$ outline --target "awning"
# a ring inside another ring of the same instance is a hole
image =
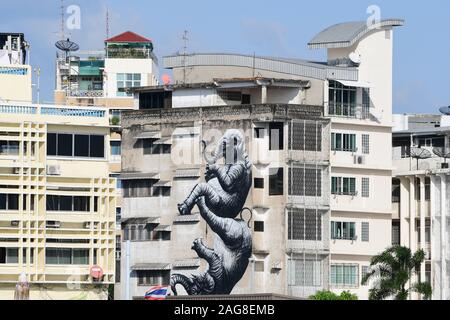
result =
[[[136,139],[161,139],[161,133],[159,132],[143,132],[141,133],[134,138]]]
[[[187,168],[185,169],[177,169],[175,172],[174,178],[196,178],[196,179],[200,177],[200,169],[198,168]]]
[[[169,225],[159,225],[154,229],[152,230],[155,231],[161,231],[170,232],[171,230],[171,226]]]
[[[370,82],[364,81],[355,81],[339,80],[335,80],[345,86],[350,87],[370,88],[373,87]]]
[[[163,270],[169,270],[171,269],[171,265],[167,263],[137,263],[131,267],[131,270],[136,271],[147,271],[156,270],[154,271]]]
[[[121,180],[145,180],[150,179],[159,180],[159,173],[155,173],[135,172],[127,172],[129,173],[124,172],[120,174],[118,178]]]
[[[159,224],[160,217],[142,217],[140,218],[130,218],[122,219],[121,222],[125,224]]]
[[[156,145],[172,145],[172,138],[170,137],[166,137],[155,141],[153,144]]]
[[[179,215],[174,218],[173,223],[188,223],[199,222],[200,220],[200,215],[198,214],[192,214],[190,215]]]
[[[196,268],[200,266],[200,259],[188,259],[184,260],[179,260],[174,262],[173,264],[173,268]]]
[[[156,183],[152,185],[154,186],[152,187],[171,187],[172,185],[171,181],[167,181],[161,180]]]

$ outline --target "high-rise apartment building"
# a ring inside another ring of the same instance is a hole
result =
[[[322,177],[322,183],[327,186],[319,198],[316,193],[313,199],[330,198],[331,216],[322,220],[319,227],[316,219],[308,220],[306,210],[298,219],[286,220],[284,227],[276,231],[270,229],[279,225],[271,220],[272,214],[264,215],[264,231],[253,234],[284,252],[275,260],[272,248],[257,259],[266,261],[246,270],[253,273],[253,283],[266,283],[263,287],[253,290],[269,290],[278,293],[305,296],[324,287],[336,291],[349,290],[363,299],[368,297],[368,288],[360,284],[371,258],[391,245],[391,196],[390,189],[392,169],[391,145],[385,142],[391,140],[392,110],[393,27],[404,25],[400,19],[387,19],[370,26],[363,22],[352,22],[335,25],[318,34],[309,44],[310,49],[327,49],[327,62],[321,62],[237,54],[214,54],[204,53],[169,56],[164,58],[164,66],[173,71],[174,86],[134,88],[136,103],[140,109],[165,109],[160,111],[148,110],[149,114],[160,114],[162,118],[165,112],[189,115],[192,107],[201,107],[201,114],[211,106],[234,110],[229,106],[275,103],[285,104],[288,111],[291,104],[322,106],[324,118],[331,120],[329,143],[321,145],[326,153],[327,144],[331,152],[329,174]],[[127,117],[127,130],[136,130],[139,126],[144,132],[133,140],[130,135],[128,143],[136,142],[123,158],[128,163],[125,171],[135,172],[133,176],[138,180],[142,169],[139,160],[130,155],[139,147],[161,145],[171,141],[163,133],[152,135],[152,131],[159,131],[161,127],[155,123],[145,126],[145,112],[131,112]],[[140,257],[143,261],[162,262],[165,274],[153,272],[138,264],[131,273],[144,287],[156,283],[166,283],[175,266],[162,256],[149,255]],[[280,233],[280,240],[300,239],[298,262],[293,263],[283,242],[272,241],[273,232]],[[325,247],[315,246],[311,258],[308,237],[318,235],[317,230],[321,230],[322,241],[329,242]],[[289,81],[305,81],[309,84],[301,90],[287,90],[279,85],[281,79],[285,87]],[[142,250],[166,244],[146,242],[130,236]],[[153,206],[145,206],[140,218],[159,216],[158,210],[152,210]],[[276,287],[271,285],[274,268],[289,275],[278,279]],[[261,192],[261,197],[272,198],[269,185],[251,193]],[[325,252],[326,262],[317,262],[318,247]],[[176,199],[171,195],[166,206],[182,200],[178,192]],[[289,196],[297,186],[294,182],[291,189],[285,187],[282,194]],[[135,207],[130,203],[129,209],[124,209],[125,215],[135,213]],[[303,205],[308,204],[305,190],[299,199]],[[303,181],[315,181],[304,169]],[[276,172],[268,172],[268,181],[276,181]],[[164,187],[148,178],[148,187]],[[172,237],[178,237],[183,233],[172,228]],[[170,221],[166,221],[163,229],[168,233]],[[290,136],[286,125],[283,130],[286,138]],[[305,231],[294,236],[289,230]],[[275,164],[268,160],[267,168]],[[155,149],[169,152],[170,148]],[[238,285],[234,292],[242,292]],[[138,193],[135,197],[147,197]],[[252,292],[247,286],[244,292]],[[146,228],[148,220],[141,227]],[[139,278],[140,272],[146,276]],[[280,293],[274,288],[282,288]],[[258,206],[252,212],[259,211]]]

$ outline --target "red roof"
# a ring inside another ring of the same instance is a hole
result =
[[[129,42],[142,43],[146,43],[151,42],[151,40],[147,38],[141,36],[135,33],[130,31],[125,32],[118,35],[105,40],[105,42]]]

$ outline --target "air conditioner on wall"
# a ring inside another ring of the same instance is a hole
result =
[[[47,168],[47,175],[61,175],[60,166],[58,165],[48,165]]]
[[[85,222],[84,224],[84,228],[87,229],[91,229],[91,222]],[[93,229],[98,229],[98,223],[94,223],[93,227],[95,228]]]
[[[365,156],[359,155],[355,155],[354,158],[354,164],[360,165],[364,165],[366,160]]]
[[[61,227],[61,223],[58,221],[47,221],[46,223],[46,227],[49,228],[59,228]]]
[[[11,226],[14,227],[18,227],[20,222],[18,221],[11,221]]]

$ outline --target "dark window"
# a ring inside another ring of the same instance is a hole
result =
[[[284,124],[281,122],[273,122],[269,124],[269,150],[283,150],[284,148]]]
[[[19,208],[19,195],[17,194],[0,194],[0,210],[18,210]]]
[[[170,282],[170,271],[168,270],[151,270],[146,271],[138,271],[138,285],[144,285],[148,286],[159,285],[168,285]]]
[[[257,189],[263,189],[264,187],[264,179],[262,178],[254,178],[254,188]]]
[[[104,144],[104,136],[100,135],[91,135],[90,138],[90,155],[91,157],[100,158],[104,158],[105,151]]]
[[[254,231],[257,232],[264,232],[264,222],[262,221],[254,221]]]
[[[288,194],[294,196],[301,196],[320,197],[321,195],[322,187],[321,183],[322,177],[322,173],[320,169],[314,169],[293,167],[288,169],[288,182]]]
[[[78,157],[89,157],[89,135],[75,135],[75,156]]]
[[[170,108],[172,105],[172,92],[166,91],[162,92],[143,92],[139,94],[139,109],[151,109],[166,108]]]
[[[72,147],[73,143],[72,138],[73,140],[73,135],[71,134],[58,134],[57,145],[58,146],[57,153],[58,156],[69,156],[69,157],[73,156],[73,152]]]
[[[60,196],[59,199],[59,210],[62,211],[72,211],[72,204],[73,198],[70,196]]]
[[[6,210],[7,206],[7,199],[6,194],[0,193],[0,210]]]
[[[90,212],[90,197],[86,196],[67,196],[47,195],[46,200],[46,205],[47,211],[64,211],[85,212]],[[97,212],[96,208],[93,209]]]
[[[255,133],[255,137],[256,139],[260,139],[264,138],[265,134],[264,136],[265,128],[255,127],[254,130]]]
[[[241,103],[244,104],[250,104],[251,102],[251,95],[247,94],[242,94],[242,98]]]
[[[54,133],[48,133],[47,136],[47,155],[52,156],[56,156],[57,154],[57,135]]]
[[[283,168],[270,168],[269,173],[270,174],[269,179],[269,195],[272,196],[276,196],[283,195],[283,181],[284,183],[283,176]]]
[[[89,197],[83,196],[75,196],[74,199],[74,211],[83,212],[89,212],[89,203],[90,201]]]

